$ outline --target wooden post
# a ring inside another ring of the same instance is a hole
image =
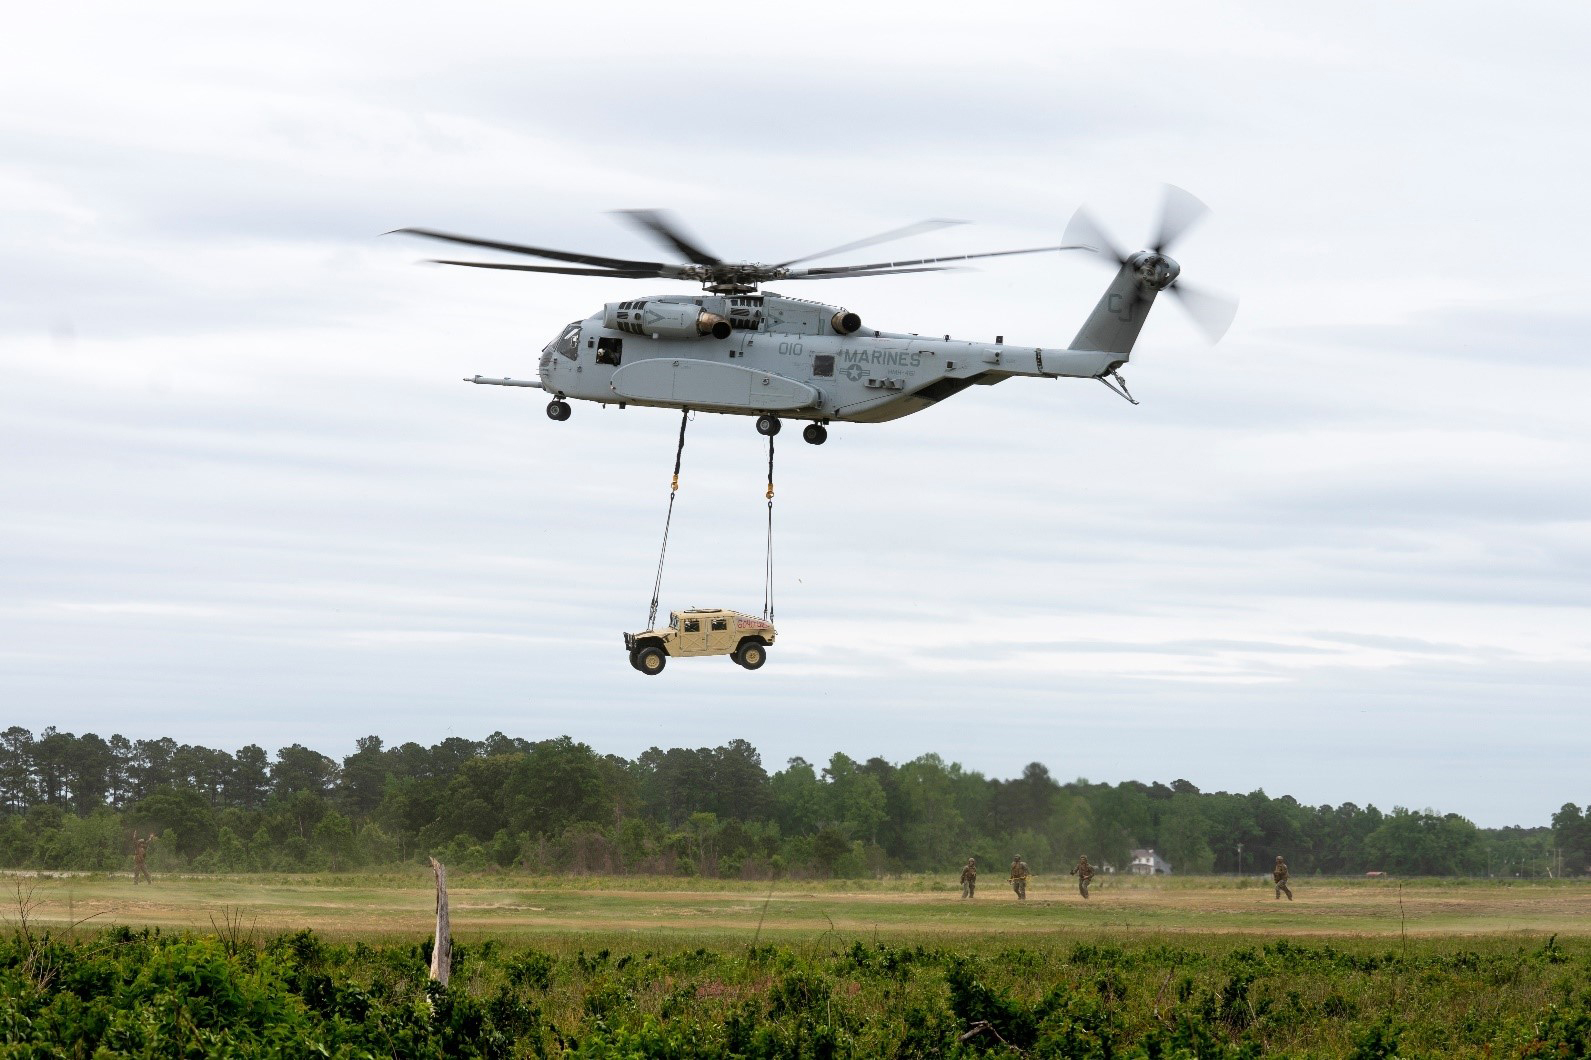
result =
[[[436,885],[436,917],[435,936],[430,971],[430,979],[438,981],[444,988],[448,984],[451,967],[451,942],[445,867],[432,857],[430,863],[434,870]]]

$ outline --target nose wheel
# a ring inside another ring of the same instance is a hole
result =
[[[756,428],[759,434],[770,437],[778,434],[782,426],[780,419],[772,414],[764,414],[757,417]]]
[[[822,424],[813,423],[806,426],[803,430],[803,439],[808,443],[814,445],[822,445],[827,440],[828,432]]]
[[[562,422],[568,420],[572,414],[572,408],[567,402],[561,399],[555,399],[547,405],[546,411],[548,418],[556,422]]]

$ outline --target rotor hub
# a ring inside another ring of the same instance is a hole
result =
[[[715,264],[686,266],[680,270],[680,278],[695,280],[714,293],[741,293],[747,290],[754,290],[758,284],[784,278],[791,271],[784,267],[753,262],[720,262]]]
[[[1174,259],[1156,251],[1144,250],[1132,256],[1130,262],[1138,277],[1139,282],[1146,287],[1156,291],[1163,290],[1171,285],[1180,275],[1181,267]]]

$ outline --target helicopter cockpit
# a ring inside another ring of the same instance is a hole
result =
[[[576,321],[567,325],[559,335],[545,346],[542,352],[546,354],[558,354],[570,360],[576,360],[578,356],[578,344],[582,322]]]

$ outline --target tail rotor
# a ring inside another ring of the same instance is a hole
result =
[[[1219,342],[1234,320],[1238,304],[1236,298],[1189,284],[1180,277],[1181,266],[1168,255],[1171,248],[1210,211],[1205,204],[1186,190],[1167,184],[1164,189],[1159,221],[1147,249],[1131,254],[1123,253],[1088,209],[1079,207],[1066,228],[1064,243],[1086,245],[1119,269],[1130,268],[1138,281],[1115,308],[1125,323],[1141,303],[1152,301],[1155,292],[1169,290],[1212,344]],[[1138,330],[1133,326],[1127,349]]]

